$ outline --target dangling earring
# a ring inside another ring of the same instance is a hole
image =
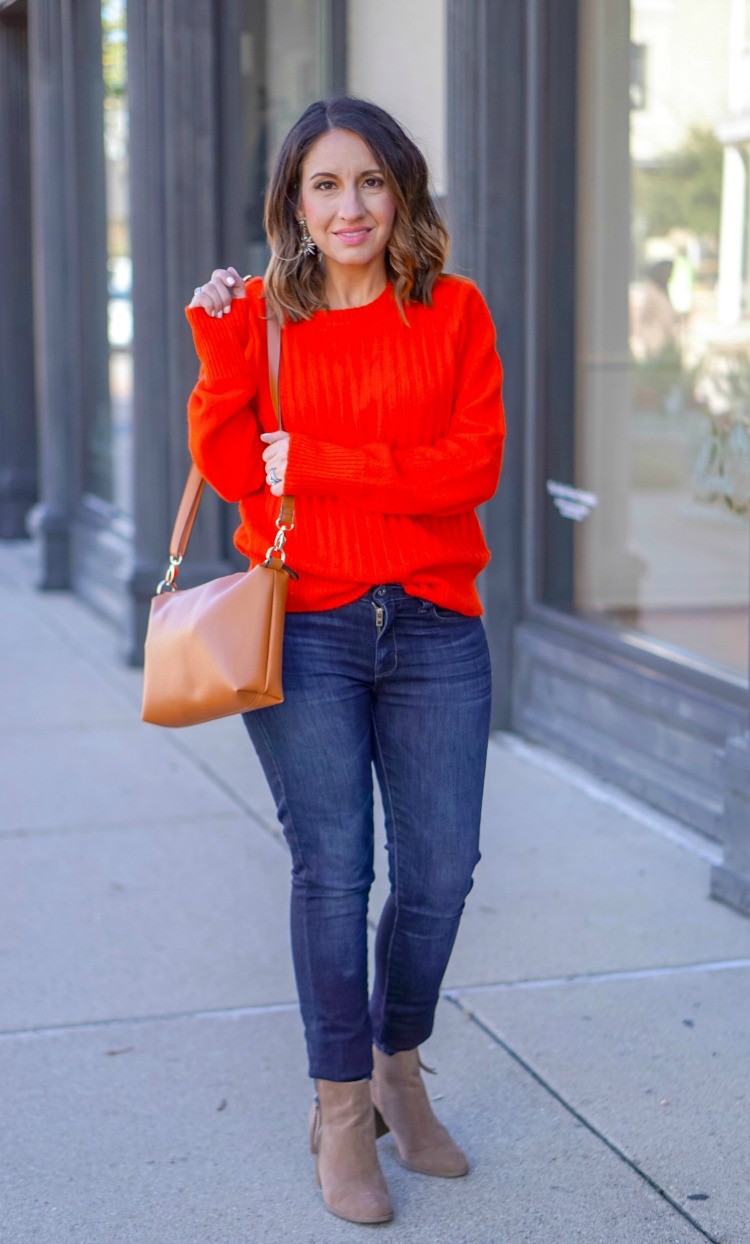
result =
[[[299,254],[313,256],[318,253],[318,247],[310,235],[305,217],[298,220],[300,229]]]

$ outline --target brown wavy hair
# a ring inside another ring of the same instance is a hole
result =
[[[320,254],[308,255],[301,253],[297,214],[299,210],[301,167],[309,150],[321,135],[336,128],[351,131],[363,140],[377,160],[396,205],[393,229],[386,251],[386,267],[402,318],[406,321],[404,304],[410,300],[431,306],[433,285],[444,269],[450,246],[449,233],[430,193],[428,168],[424,156],[405,130],[388,112],[371,102],[349,95],[311,104],[288,133],[277,156],[266,194],[264,223],[272,254],[265,274],[264,287],[269,307],[279,318],[294,321],[309,319],[317,309],[327,309],[324,293],[324,270]]]

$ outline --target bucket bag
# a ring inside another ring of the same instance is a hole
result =
[[[183,727],[283,702],[282,652],[288,577],[299,577],[286,564],[286,533],[294,526],[294,499],[284,495],[276,523],[276,536],[263,562],[247,571],[224,576],[186,590],[178,590],[176,580],[186,552],[205,482],[195,466],[191,467],[171,537],[168,570],[152,598],[145,642],[142,721],[168,727]],[[269,384],[278,426],[282,427],[278,388],[282,330],[276,317],[267,319]]]

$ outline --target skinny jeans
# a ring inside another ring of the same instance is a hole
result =
[[[283,656],[284,702],[242,715],[267,779],[291,856],[291,945],[311,1077],[339,1081],[369,1078],[373,1069],[372,1042],[388,1055],[423,1044],[432,1031],[439,992],[480,855],[479,832],[491,707],[491,664],[483,622],[408,594],[400,584],[375,585],[356,601],[333,609],[286,614]],[[390,891],[379,918],[374,947],[375,972],[371,995],[368,980],[367,925],[369,891],[374,878],[373,765],[384,806]]]

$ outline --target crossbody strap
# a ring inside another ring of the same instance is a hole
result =
[[[169,564],[165,577],[157,587],[157,595],[166,590],[176,590],[175,583],[180,566],[184,558],[204,488],[205,480],[193,464],[190,469],[178,510],[169,546]],[[279,378],[282,336],[280,323],[276,317],[270,316],[266,320],[269,384],[272,402],[280,431],[283,427],[279,397]],[[294,578],[298,577],[285,563],[284,547],[287,533],[294,525],[294,497],[282,496],[280,510],[276,522],[277,532],[273,545],[267,550],[266,565],[272,557],[279,559],[284,567]]]
[[[283,430],[279,391],[279,381],[282,333],[280,323],[274,315],[266,319],[269,383],[272,402],[278,423],[279,430]],[[294,524],[294,498],[289,496],[282,496],[280,511],[276,524],[278,529],[284,528],[291,529]]]

